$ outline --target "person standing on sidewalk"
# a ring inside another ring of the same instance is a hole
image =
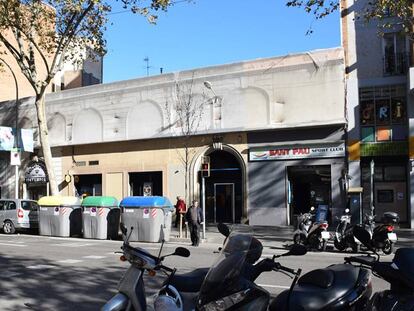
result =
[[[200,210],[199,204],[197,200],[193,200],[191,205],[186,214],[186,223],[188,223],[189,224],[191,240],[193,246],[198,246],[200,241],[199,232],[200,225],[203,224],[204,221],[201,209]]]
[[[180,223],[180,219],[182,216],[182,215],[186,213],[186,205],[184,200],[181,196],[177,196],[177,201],[175,207],[176,212],[175,227],[178,228],[178,226]],[[180,224],[183,225],[183,224],[184,223]]]

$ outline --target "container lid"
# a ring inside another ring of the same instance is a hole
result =
[[[101,207],[99,206],[106,207],[118,207],[118,201],[115,197],[109,196],[89,196],[85,198],[84,198],[82,202],[82,206],[86,206]]]
[[[79,206],[81,205],[81,201],[78,197],[70,196],[47,196],[43,197],[38,200],[38,204],[41,206]]]
[[[136,208],[145,207],[152,207],[169,208],[173,208],[173,206],[168,198],[160,196],[130,196],[132,197],[127,197],[123,199],[120,203],[120,206],[125,207],[138,207]]]

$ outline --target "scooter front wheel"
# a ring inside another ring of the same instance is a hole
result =
[[[294,244],[297,244],[304,245],[305,242],[304,237],[300,234],[298,233],[294,235],[293,240]]]

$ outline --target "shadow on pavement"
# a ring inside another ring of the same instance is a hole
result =
[[[118,282],[127,268],[126,264],[94,267],[82,267],[57,265],[48,260],[30,259],[30,253],[27,258],[16,257],[10,258],[6,255],[0,253],[0,265],[2,280],[0,284],[0,303],[2,311],[29,310],[36,310],[40,311],[57,310],[61,311],[68,310],[84,311],[89,310],[99,310],[101,306],[115,294]],[[149,277],[144,278],[148,297],[156,292],[164,278],[163,276]]]

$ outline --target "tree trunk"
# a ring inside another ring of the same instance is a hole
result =
[[[53,165],[51,149],[49,141],[47,122],[46,116],[45,103],[45,97],[44,93],[35,97],[36,99],[35,103],[37,114],[39,133],[40,142],[42,149],[44,159],[47,170],[49,182],[50,187],[52,195],[59,195],[58,187],[55,174]]]

